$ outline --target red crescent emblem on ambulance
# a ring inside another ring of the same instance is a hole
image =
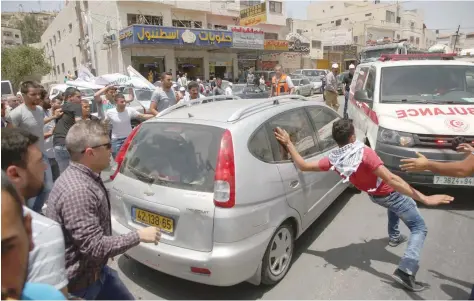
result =
[[[455,119],[446,119],[445,124],[454,131],[457,132],[465,132],[468,128],[469,130],[469,124],[461,120]]]

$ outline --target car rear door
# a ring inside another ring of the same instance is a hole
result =
[[[200,251],[212,251],[213,241],[214,211],[213,190],[217,156],[221,139],[224,129],[216,127],[184,123],[160,122],[148,122],[143,124],[133,139],[118,174],[112,183],[111,194],[113,206],[112,213],[118,222],[131,229],[136,229],[149,225],[159,227],[162,232],[161,242],[180,247]]]
[[[362,90],[364,88],[368,73],[370,67],[361,67],[358,71],[354,76],[353,82],[351,84],[350,94],[349,98],[350,102],[350,105],[348,105],[348,113],[349,117],[353,119],[354,126],[359,129],[362,129],[363,125],[365,121],[364,113],[362,107],[362,103],[355,100],[354,96],[356,91]]]

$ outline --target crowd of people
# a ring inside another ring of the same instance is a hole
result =
[[[167,71],[161,75],[161,87],[153,92],[149,114],[143,114],[125,105],[130,101],[112,85],[100,90],[93,96],[98,108],[98,117],[90,115],[90,101],[82,99],[80,91],[70,86],[63,95],[50,100],[45,89],[35,82],[24,82],[21,86],[21,99],[11,97],[2,102],[2,120],[1,147],[2,163],[2,288],[2,299],[44,299],[53,300],[76,299],[135,299],[114,270],[107,266],[107,261],[142,242],[158,244],[161,236],[159,228],[147,227],[119,236],[112,236],[109,195],[100,176],[102,171],[108,168],[111,156],[115,157],[131,130],[131,118],[149,119],[178,102],[187,102],[204,97],[199,81],[186,82],[187,88],[180,97],[173,88],[173,75]],[[275,128],[275,137],[289,152],[297,168],[303,171],[335,171],[357,188],[366,192],[374,203],[388,209],[388,227],[389,245],[396,246],[408,241],[406,251],[393,275],[395,280],[409,290],[418,291],[426,288],[415,280],[420,254],[428,231],[415,201],[431,206],[450,203],[454,199],[447,195],[426,196],[389,171],[373,150],[355,139],[354,127],[351,120],[345,118],[333,123],[332,136],[339,147],[318,162],[307,162],[301,157],[284,130]],[[420,153],[416,159],[404,159],[401,169],[409,171],[430,170],[438,174],[457,177],[471,176],[474,172],[474,147],[465,143],[459,146],[458,150],[467,154],[463,162],[431,162]],[[295,89],[290,77],[284,74],[280,66],[276,66],[271,89],[271,96],[291,94]],[[333,104],[334,78],[339,66],[334,66],[328,78],[325,92],[327,104]],[[227,95],[221,80],[217,79],[213,95]],[[400,235],[399,220],[406,224],[411,233],[410,238]]]

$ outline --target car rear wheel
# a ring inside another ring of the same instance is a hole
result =
[[[277,229],[270,242],[263,258],[262,267],[262,283],[268,285],[272,285],[277,283],[284,278],[290,267],[294,248],[294,232],[290,224],[283,224]]]

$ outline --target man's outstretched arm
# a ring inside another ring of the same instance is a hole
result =
[[[427,196],[418,191],[412,187],[405,181],[400,177],[394,174],[387,169],[384,165],[380,165],[374,172],[375,175],[381,179],[388,185],[396,191],[428,206],[433,206],[443,204],[447,204],[451,202],[454,198],[450,196],[444,195],[435,195]]]
[[[447,162],[440,162],[428,160],[423,154],[417,153],[418,158],[406,159],[401,160],[404,164],[400,166],[402,170],[407,171],[423,171],[427,170],[431,171],[436,174],[447,176],[460,177],[466,177],[470,176],[474,174],[474,148],[467,144],[461,144],[457,150],[468,153],[467,157],[463,161]]]
[[[321,171],[319,165],[319,161],[315,162],[306,162],[302,156],[299,153],[296,148],[291,141],[288,133],[284,130],[280,128],[276,128],[274,133],[277,140],[286,147],[298,169],[302,171]]]

